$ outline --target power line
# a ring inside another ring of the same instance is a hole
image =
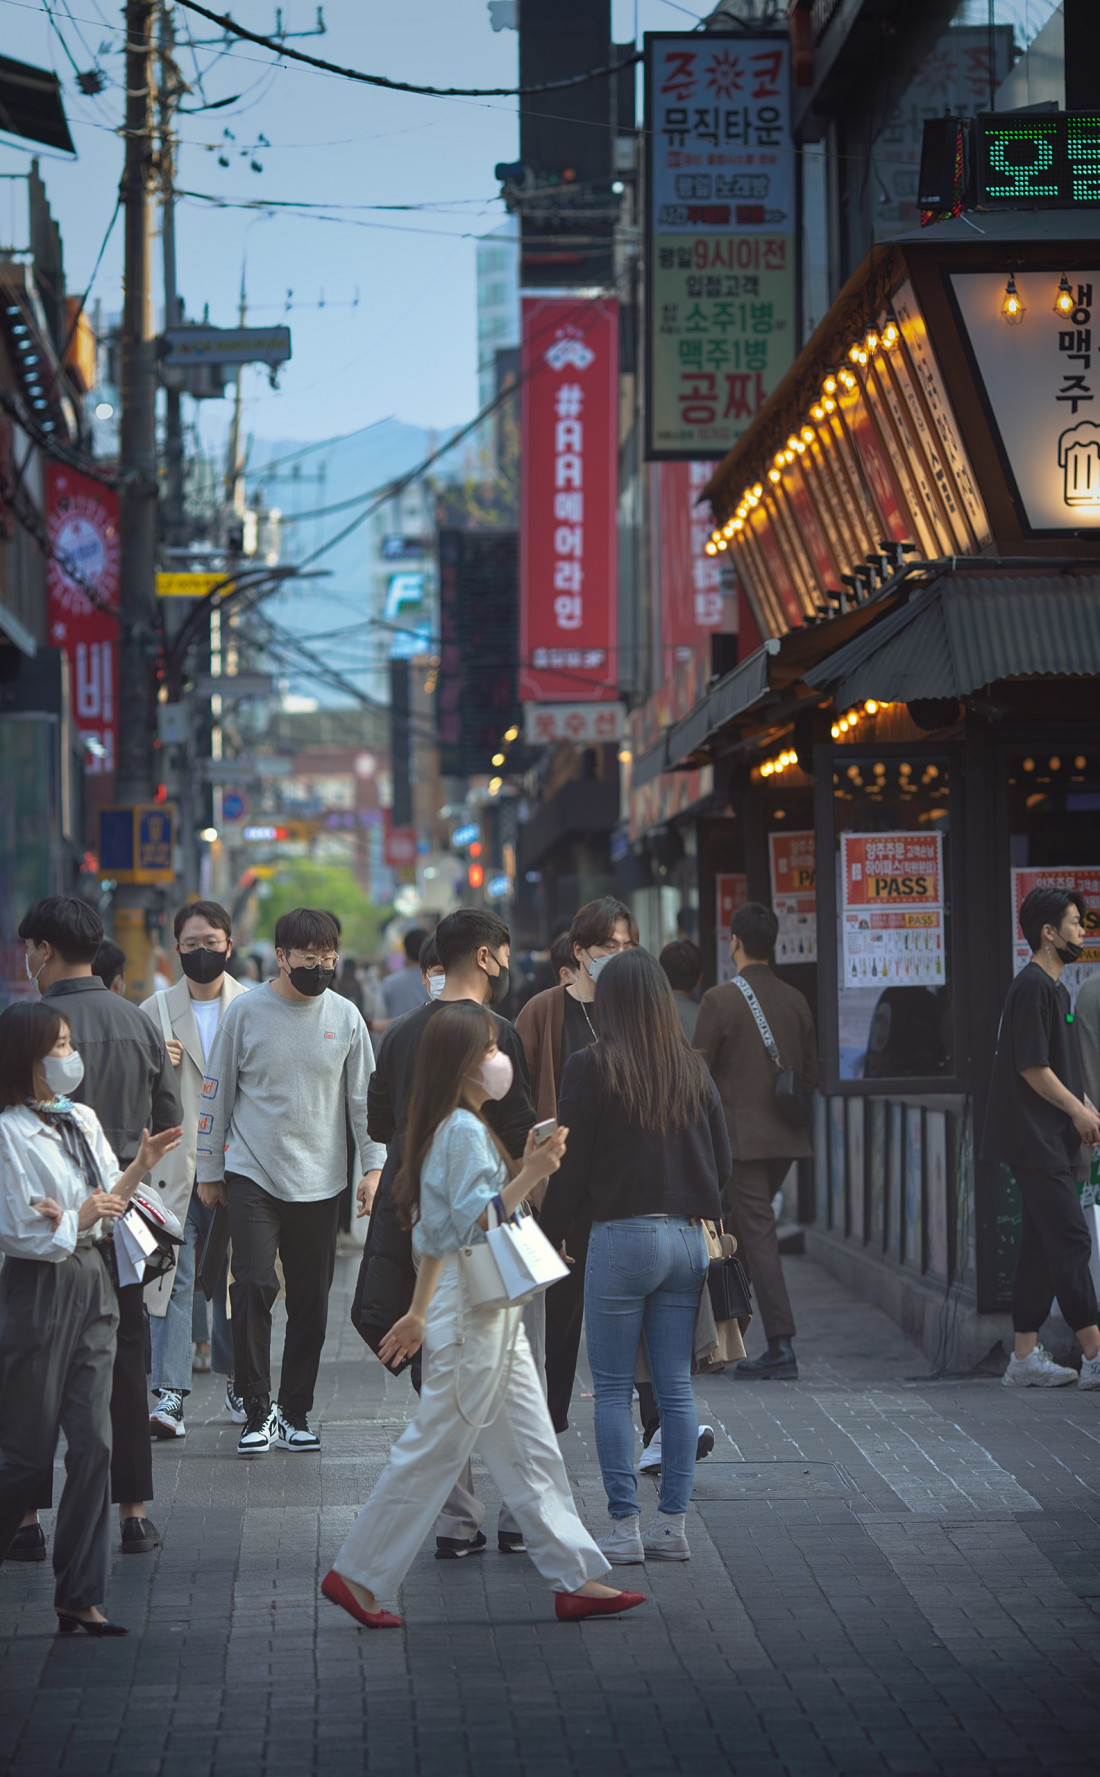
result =
[[[459,88],[444,89],[400,81],[337,65],[287,47],[280,41],[249,30],[228,16],[215,13],[193,0],[179,0],[179,4],[235,36],[269,50],[280,58],[292,60],[330,74],[380,88],[423,96],[466,98],[518,97],[571,88],[602,78],[614,76],[643,60],[640,51],[618,61],[560,80],[510,88],[467,89]]]

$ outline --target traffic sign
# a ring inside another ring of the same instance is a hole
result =
[[[169,885],[174,881],[175,806],[165,803],[105,807],[99,811],[99,860],[101,873],[121,883],[147,885]]]
[[[223,794],[222,803],[222,813],[225,820],[236,821],[243,819],[248,811],[248,804],[246,798],[240,793],[236,791],[227,791]]]
[[[204,598],[209,596],[217,586],[228,586],[227,575],[222,573],[158,572],[156,576],[156,597],[161,598]]]

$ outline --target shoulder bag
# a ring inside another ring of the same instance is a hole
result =
[[[506,1215],[501,1197],[497,1195],[491,1202],[497,1225],[489,1227],[486,1243],[475,1243],[461,1251],[460,1262],[471,1307],[494,1308],[524,1303],[532,1296],[568,1275],[568,1268],[543,1234],[532,1216]]]
[[[809,1126],[812,1115],[812,1096],[794,1068],[784,1067],[773,1035],[755,993],[744,977],[738,975],[732,984],[742,993],[751,1012],[765,1047],[777,1070],[774,1092],[775,1107],[782,1120],[792,1129],[801,1130]]]

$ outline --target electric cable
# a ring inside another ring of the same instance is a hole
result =
[[[280,58],[295,61],[323,72],[379,88],[422,96],[467,98],[520,97],[571,88],[602,78],[612,77],[642,61],[642,52],[637,52],[618,61],[558,80],[519,87],[475,89],[456,88],[444,89],[400,81],[341,66],[287,47],[276,39],[251,31],[226,15],[216,13],[193,0],[178,0],[178,4],[237,37],[269,50]]]

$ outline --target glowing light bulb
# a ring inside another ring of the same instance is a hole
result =
[[[778,483],[781,479],[780,469],[774,467],[768,470],[768,478],[774,483]]]
[[[1026,311],[1017,289],[1014,276],[1010,273],[1007,280],[1002,305],[1002,314],[1007,323],[1014,325],[1020,323]]]
[[[1062,316],[1068,316],[1072,313],[1075,306],[1074,297],[1067,276],[1063,272],[1058,288],[1054,305],[1054,312]]]

